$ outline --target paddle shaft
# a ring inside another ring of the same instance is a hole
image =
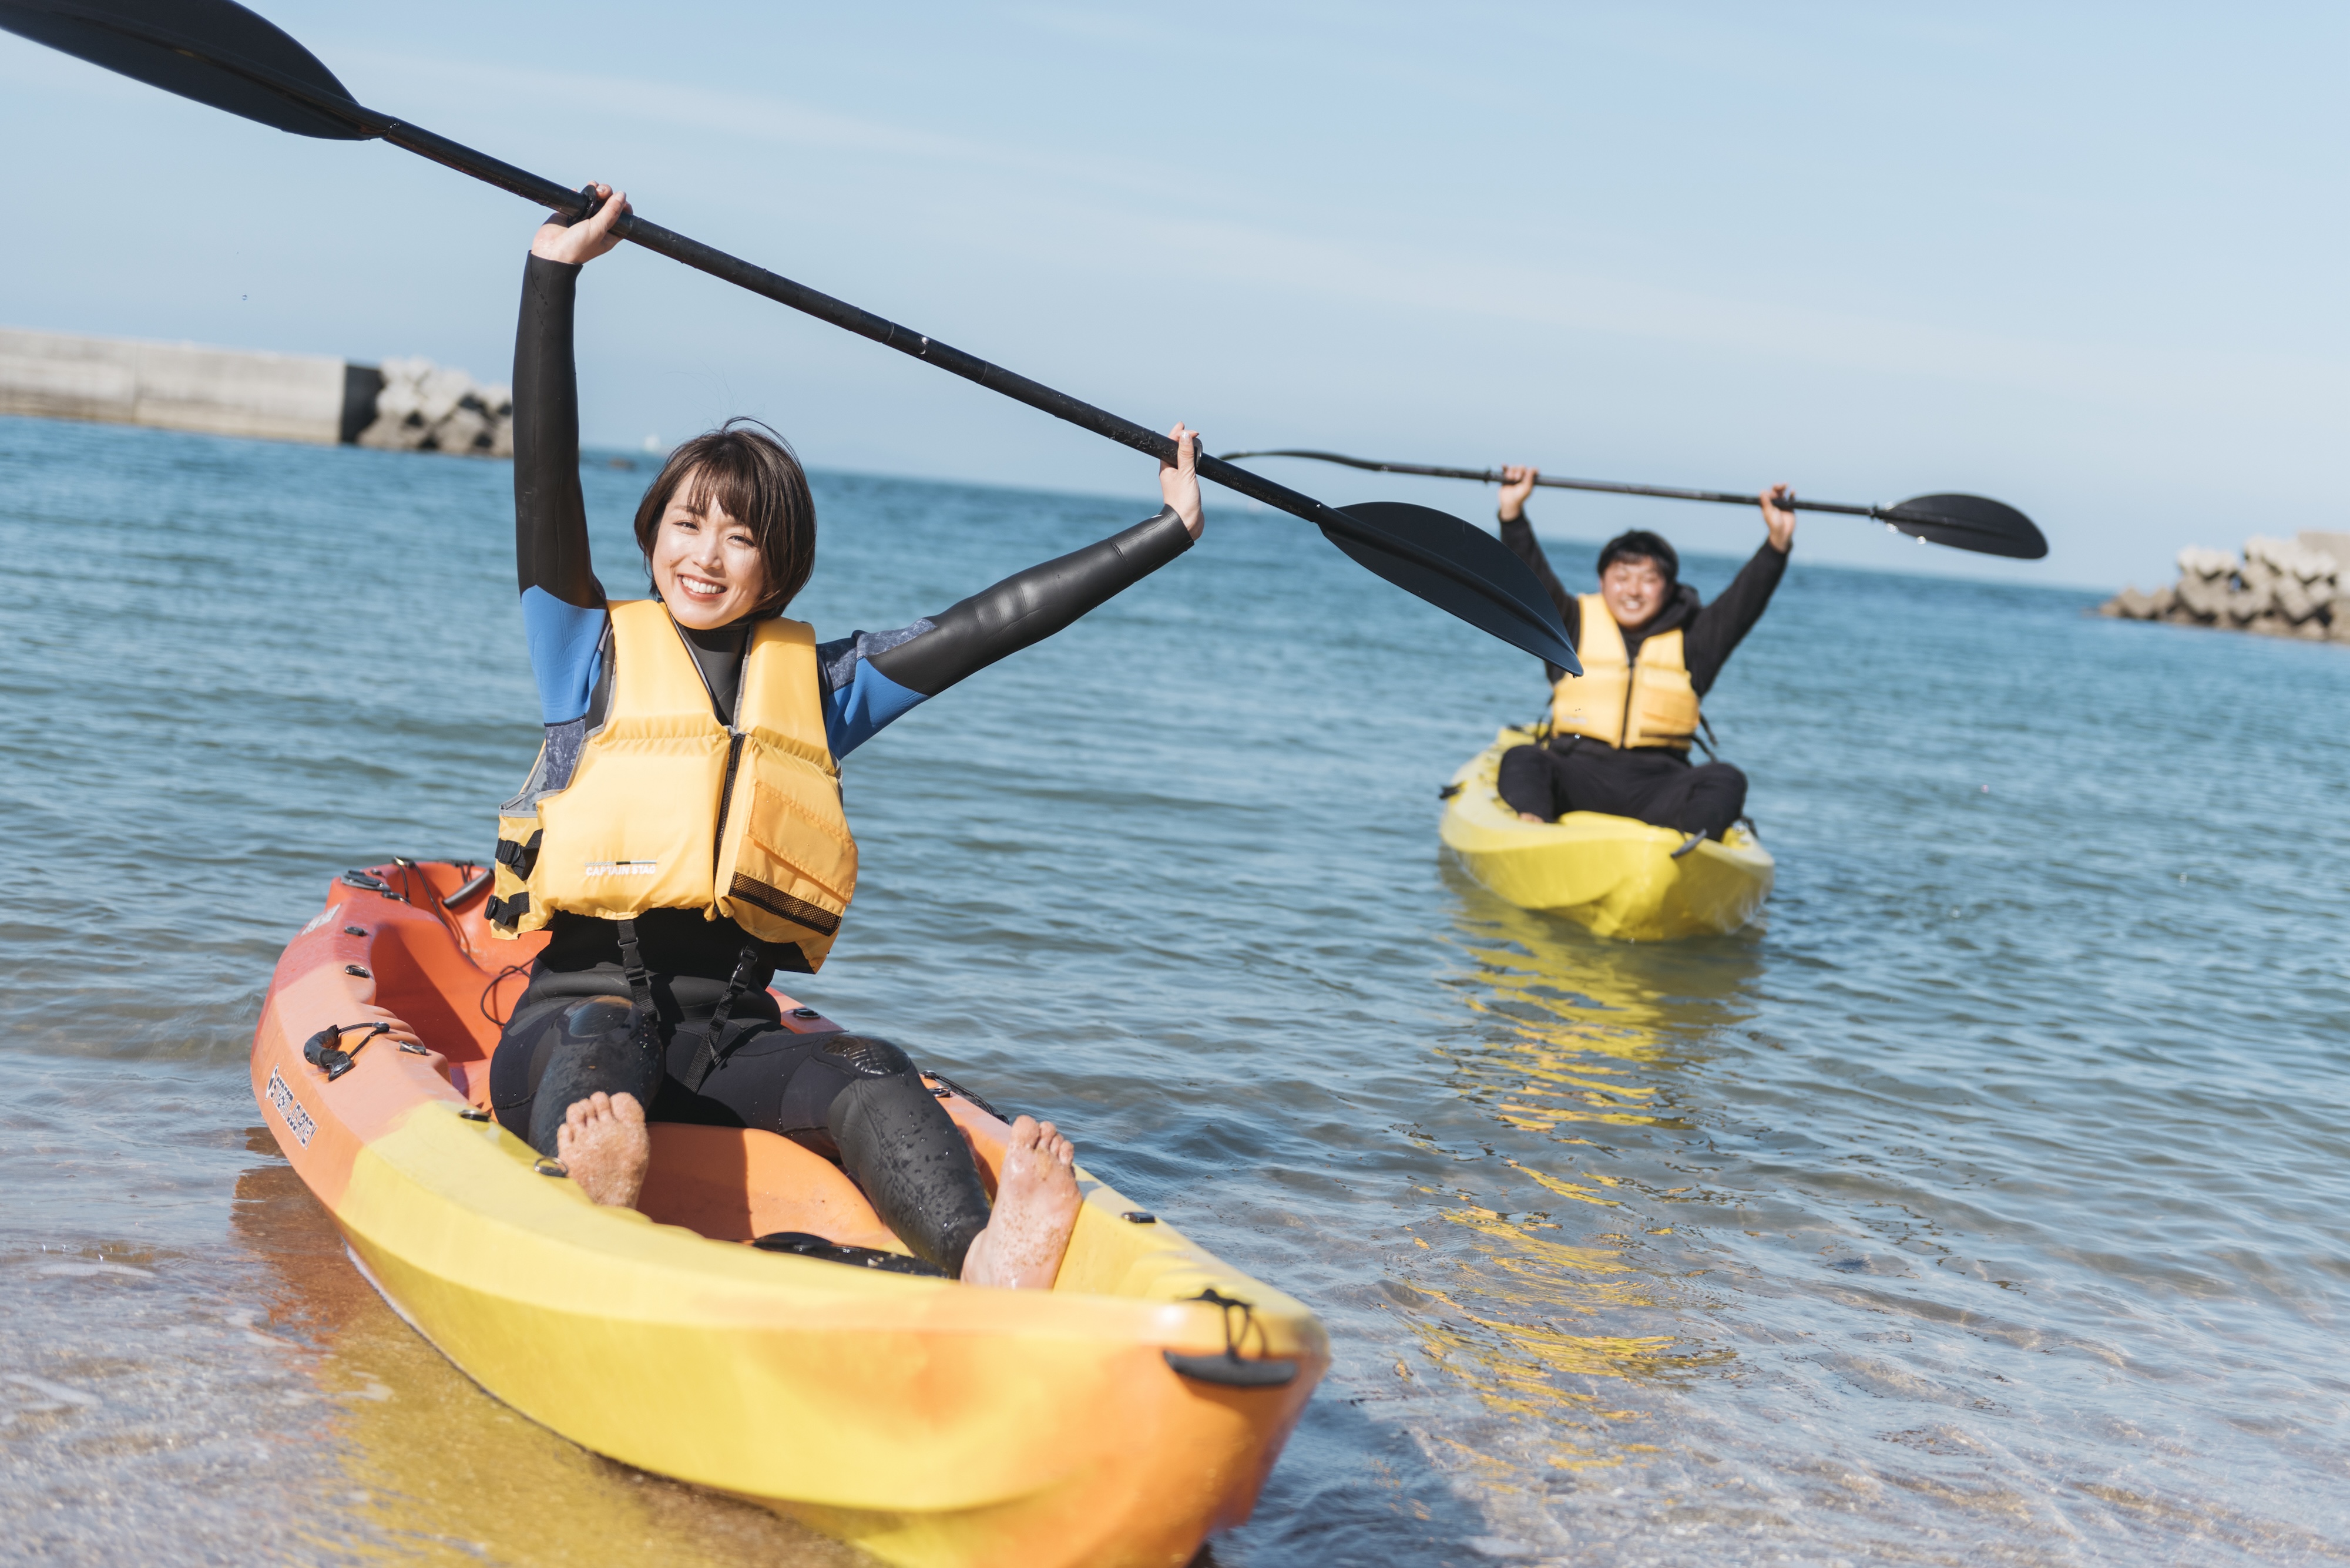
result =
[[[934,366],[1173,466],[1180,456],[1173,439],[638,216],[631,212],[612,226],[619,237]],[[580,221],[598,206],[596,198],[348,99],[324,94],[279,72],[151,25],[137,31],[390,143]],[[1195,453],[1198,475],[1335,533],[1378,546],[1481,593],[1491,593],[1492,586],[1443,555],[1358,524],[1336,508],[1200,451]]]
[[[348,140],[379,139],[554,210],[560,221],[577,222],[600,205],[592,188],[579,192],[363,105],[300,43],[231,0],[0,0],[0,26],[133,78],[294,134]],[[1201,452],[1196,465],[1200,476],[1315,524],[1340,549],[1377,576],[1523,650],[1575,670],[1575,657],[1555,607],[1523,562],[1482,529],[1433,509],[1384,502],[1342,511]],[[613,234],[916,358],[1171,465],[1180,460],[1175,442],[1153,431],[630,213],[612,224]],[[188,74],[189,61],[219,76]]]
[[[1544,476],[1534,481],[1537,486],[1754,506],[1762,499],[1757,494]],[[1311,457],[1371,471],[1465,480],[1492,483],[1505,483],[1501,469],[1481,470],[1351,459],[1321,452],[1239,452],[1233,456],[1286,456]],[[1898,514],[1900,509],[1791,498],[1785,504],[1791,510],[1799,509],[1880,518]]]
[[[1041,411],[1173,465],[1179,455],[1170,437],[631,213],[613,223],[616,236],[943,369]],[[361,109],[362,124],[390,143],[581,221],[598,206],[591,197],[415,126]],[[1482,592],[1489,585],[1444,556],[1388,534],[1364,529],[1338,509],[1201,451],[1195,471],[1203,478],[1325,528],[1408,556],[1422,567]],[[351,119],[348,109],[312,99],[319,106]]]

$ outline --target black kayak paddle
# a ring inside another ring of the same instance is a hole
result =
[[[596,199],[357,103],[329,70],[289,35],[232,0],[0,0],[0,28],[194,100],[300,136],[358,140],[380,139],[577,220],[595,211]],[[1200,476],[1314,524],[1343,552],[1387,581],[1538,658],[1580,672],[1558,613],[1528,567],[1489,533],[1435,509],[1394,502],[1337,509],[1202,452],[1197,460]],[[937,367],[1171,465],[1176,445],[1164,435],[629,213],[613,226],[620,237]]]
[[[2022,559],[2040,559],[2047,554],[2047,543],[2038,528],[2021,511],[1996,501],[1965,493],[1938,493],[1914,497],[1890,507],[1830,503],[1797,498],[1788,503],[1791,509],[1866,516],[1912,537],[1972,552]],[[1226,453],[1223,461],[1269,457],[1308,459],[1364,470],[1502,483],[1501,469],[1480,470],[1366,460],[1314,450],[1266,450]],[[1534,481],[1538,486],[1746,505],[1759,504],[1760,495],[1544,476]]]

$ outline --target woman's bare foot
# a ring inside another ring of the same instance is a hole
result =
[[[574,1181],[599,1206],[634,1207],[649,1164],[650,1142],[642,1109],[634,1096],[626,1093],[609,1096],[600,1091],[571,1105],[557,1133],[557,1154]]]
[[[1053,1285],[1077,1217],[1082,1199],[1074,1173],[1074,1147],[1050,1122],[1040,1124],[1023,1115],[1013,1126],[990,1223],[971,1244],[962,1272],[962,1282],[1017,1289],[1048,1289]]]
[[[1547,819],[1531,813],[1520,812],[1518,815],[1521,821],[1538,825],[1547,823]]]

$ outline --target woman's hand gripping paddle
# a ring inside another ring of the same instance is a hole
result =
[[[327,139],[383,140],[578,220],[596,210],[595,199],[359,104],[327,67],[290,36],[231,0],[0,0],[0,27],[202,103],[291,132]],[[1492,535],[1434,509],[1389,502],[1336,509],[1223,461],[1203,455],[1196,462],[1199,476],[1313,523],[1347,555],[1385,579],[1535,657],[1580,672],[1558,614],[1528,568]],[[629,213],[612,225],[619,236],[943,369],[1172,465],[1178,454],[1170,438]]]

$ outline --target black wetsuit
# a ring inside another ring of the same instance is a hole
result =
[[[1721,762],[1692,765],[1685,754],[1664,747],[1618,749],[1594,738],[1556,736],[1545,746],[1523,746],[1503,753],[1497,780],[1500,795],[1513,809],[1550,820],[1573,810],[1595,811],[1718,837],[1742,815],[1748,784],[1742,771]],[[1648,637],[1679,628],[1683,631],[1683,656],[1694,691],[1701,697],[1711,688],[1731,654],[1763,613],[1786,567],[1787,554],[1766,540],[1720,597],[1709,605],[1687,584],[1675,584],[1670,599],[1646,625],[1620,630],[1630,658]],[[1529,517],[1502,520],[1501,537],[1531,567],[1561,613],[1570,640],[1580,642],[1580,600],[1559,582],[1534,533]],[[1555,685],[1565,671],[1545,664],[1547,677]]]
[[[796,945],[754,941],[730,919],[709,920],[702,910],[655,909],[628,923],[659,1023],[659,1052],[639,1043],[619,922],[558,912],[493,1060],[493,1096],[501,1123],[549,1155],[568,1106],[598,1090],[632,1093],[656,1120],[757,1127],[791,1137],[840,1161],[889,1225],[918,1256],[952,1273],[987,1218],[987,1202],[966,1144],[898,1046],[867,1036],[812,1032],[782,1015],[767,987],[776,971],[808,971]],[[572,321],[578,267],[532,257],[526,266],[515,366],[516,566],[547,742],[525,794],[561,787],[609,703],[614,652],[604,593],[592,570],[579,476]],[[1192,541],[1179,516],[1165,508],[1148,521],[1082,550],[1023,572],[938,614],[889,632],[852,634],[817,646],[828,741],[837,761],[896,717],[994,661],[1052,634],[1182,553]],[[720,717],[732,724],[750,624],[685,633]],[[705,1043],[719,1061],[691,1089]]]

